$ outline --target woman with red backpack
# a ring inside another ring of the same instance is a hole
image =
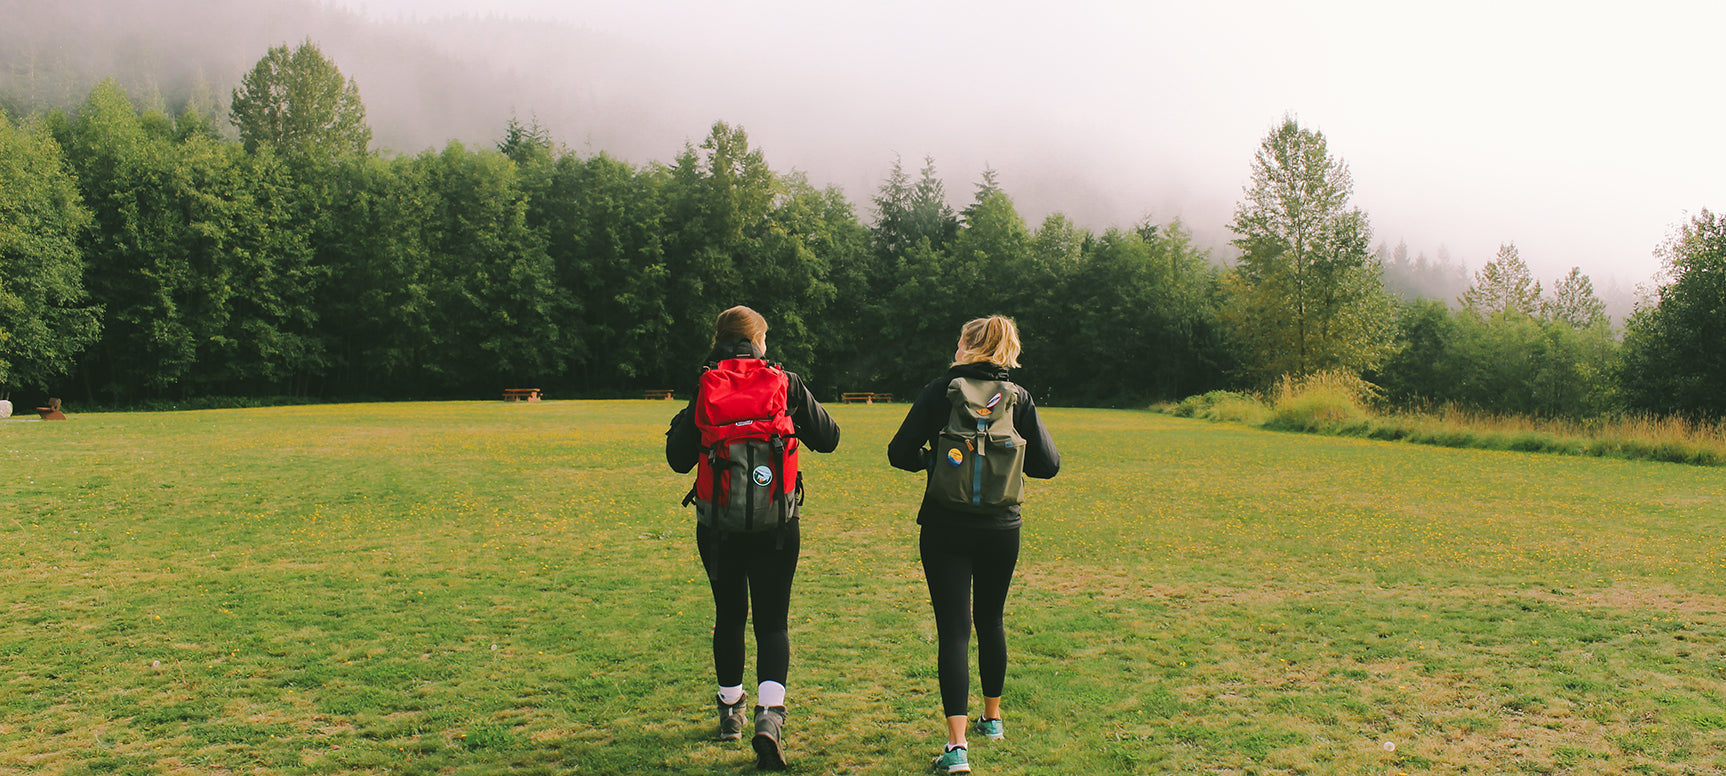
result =
[[[921,527],[919,547],[937,627],[938,680],[947,727],[948,744],[932,765],[947,774],[970,773],[967,736],[969,692],[968,648],[973,622],[978,636],[978,659],[984,710],[975,723],[979,733],[990,739],[1005,738],[1001,707],[1007,664],[1004,606],[1019,554],[1023,476],[1052,479],[1060,469],[1060,456],[1027,390],[1007,380],[1007,368],[1017,368],[1021,345],[1015,324],[1007,317],[993,316],[970,321],[962,327],[952,367],[920,392],[887,449],[890,463],[899,469],[926,473],[927,483],[917,520]]]
[[[684,502],[697,505],[696,542],[714,597],[713,657],[718,686],[716,702],[721,740],[740,740],[746,723],[743,681],[746,624],[753,604],[757,660],[758,697],[754,711],[752,744],[760,770],[784,769],[783,731],[789,658],[788,617],[790,591],[801,547],[796,513],[803,496],[796,454],[803,444],[823,454],[837,448],[841,430],[797,375],[765,360],[767,323],[761,314],[739,305],[719,314],[712,347],[691,402],[672,419],[666,442],[666,458],[672,469],[682,474],[697,468],[696,484]]]

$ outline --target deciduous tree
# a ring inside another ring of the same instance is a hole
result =
[[[1638,409],[1715,419],[1726,417],[1726,317],[1726,218],[1705,209],[1675,230],[1658,252],[1664,261],[1663,277],[1652,295],[1631,317],[1626,328],[1620,383],[1628,402]]]
[[[1243,252],[1229,280],[1232,294],[1231,322],[1246,351],[1249,367],[1260,380],[1341,368],[1358,373],[1382,362],[1393,349],[1393,306],[1383,287],[1379,266],[1368,249],[1370,228],[1365,214],[1348,203],[1354,186],[1346,164],[1330,156],[1323,133],[1304,129],[1290,116],[1268,134],[1255,155],[1245,199],[1237,205],[1231,229],[1238,236],[1231,242]]]
[[[196,292],[195,287],[210,280],[198,277],[184,248],[186,206],[179,198],[181,170],[172,146],[165,117],[143,118],[117,83],[109,79],[93,89],[60,140],[77,175],[83,200],[90,205],[95,223],[81,246],[87,263],[89,292],[105,310],[100,342],[85,355],[80,368],[91,388],[114,400],[163,395],[176,388],[186,393],[200,345],[216,335],[224,304]]]
[[[323,370],[325,353],[316,329],[315,298],[323,270],[311,263],[311,250],[300,231],[299,189],[272,150],[246,156],[238,147],[156,113],[139,114],[122,89],[110,81],[97,86],[66,130],[65,146],[97,225],[84,243],[92,297],[105,308],[101,343],[87,354],[82,367],[92,386],[114,399],[292,391],[289,379]]]
[[[437,361],[444,384],[476,392],[496,386],[499,381],[515,384],[539,382],[564,370],[561,343],[567,336],[558,312],[555,272],[540,235],[527,227],[527,200],[519,185],[517,167],[503,154],[488,149],[474,152],[453,141],[441,153],[420,155],[434,206],[434,224],[428,238],[431,276],[432,326],[443,351]]]
[[[254,151],[265,143],[288,153],[367,153],[371,138],[357,84],[351,79],[344,79],[338,68],[309,39],[290,51],[286,45],[271,48],[232,92],[231,115],[246,151]]]
[[[16,127],[0,112],[0,386],[50,388],[50,383],[72,371],[76,357],[94,342],[100,329],[97,312],[83,286],[84,266],[79,241],[91,221],[57,143],[44,130]]]

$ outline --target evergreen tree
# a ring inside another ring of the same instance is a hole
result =
[[[932,248],[940,252],[958,233],[961,223],[946,199],[944,184],[938,175],[934,159],[925,156],[925,165],[920,171],[919,178],[910,191],[908,219],[908,229],[913,243],[920,238],[928,239]]]
[[[1489,318],[1495,315],[1530,316],[1536,315],[1540,311],[1541,285],[1532,279],[1532,274],[1512,242],[1501,245],[1497,257],[1475,274],[1473,284],[1462,296],[1459,301],[1463,308],[1482,318]]]
[[[967,216],[964,226],[951,243],[948,277],[952,294],[951,305],[972,317],[1001,313],[1011,316],[1022,316],[1030,303],[1053,284],[1053,275],[1037,265],[1031,250],[1032,233],[1007,194],[995,188],[979,187],[978,200],[966,209]],[[1019,321],[1023,329],[1028,321]]]
[[[1552,298],[1541,303],[1542,317],[1547,320],[1566,324],[1577,329],[1588,328],[1606,320],[1605,304],[1595,294],[1591,280],[1577,268],[1573,268],[1554,288]]]
[[[978,207],[992,198],[995,194],[1004,193],[999,183],[999,176],[998,171],[986,167],[980,175],[979,181],[974,184],[975,188],[973,203],[960,213],[963,225],[971,223]]]
[[[497,149],[507,157],[519,165],[527,166],[537,161],[549,161],[553,155],[553,144],[548,131],[538,124],[537,119],[529,125],[522,125],[519,120],[512,117],[507,125],[504,138],[497,144]]]
[[[1425,299],[1450,301],[1458,298],[1470,285],[1469,274],[1462,265],[1451,263],[1447,252],[1441,247],[1436,260],[1428,258],[1425,253],[1418,253],[1411,258],[1406,243],[1400,241],[1394,249],[1381,245],[1377,253],[1378,262],[1383,266],[1385,289],[1404,300]]]
[[[939,177],[932,157],[925,157],[925,164],[917,181],[912,182],[897,158],[887,179],[873,198],[877,217],[869,232],[877,254],[889,260],[901,257],[915,248],[919,241],[927,240],[931,249],[941,251],[958,233],[961,222],[945,198],[944,185]]]
[[[889,174],[872,199],[876,213],[874,222],[870,228],[870,237],[876,254],[890,259],[901,255],[915,243],[916,236],[911,229],[911,199],[912,185],[902,166],[902,160],[896,156]]]
[[[746,130],[717,121],[699,146],[686,146],[670,171],[664,277],[655,287],[640,287],[638,300],[648,309],[647,322],[661,316],[670,322],[655,347],[660,356],[649,380],[657,384],[681,389],[693,379],[690,369],[706,352],[714,317],[724,309],[737,304],[749,305],[767,315],[760,288],[753,283],[755,266],[762,261],[761,244],[771,226],[770,214],[781,189],[761,150],[750,146]]]

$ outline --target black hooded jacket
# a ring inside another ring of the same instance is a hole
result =
[[[800,443],[817,452],[828,453],[836,449],[840,438],[840,429],[797,374],[787,371],[787,414],[792,420]],[[692,395],[690,401],[672,420],[666,436],[666,459],[671,468],[678,473],[687,473],[695,467],[702,452],[699,432],[693,420],[693,407],[697,397]],[[735,357],[761,357],[753,344],[747,341],[719,342],[708,355],[707,363]]]
[[[987,380],[1008,380],[1007,369],[992,363],[982,362],[953,366],[941,377],[929,383],[921,390],[898,431],[888,445],[888,459],[894,467],[908,471],[930,472],[930,457],[940,431],[947,423],[952,406],[946,396],[947,387],[955,377],[966,377]],[[1026,441],[1025,476],[1042,479],[1054,478],[1060,470],[1060,456],[1053,439],[1038,417],[1036,406],[1029,392],[1015,383],[1018,393],[1014,413],[1014,426]],[[999,528],[1012,528],[1021,525],[1020,505],[1007,506],[997,513],[981,514],[950,509],[932,500],[926,489],[917,522],[925,525],[942,524],[986,525]]]

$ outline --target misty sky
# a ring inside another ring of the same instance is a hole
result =
[[[450,15],[489,15],[560,20],[663,55],[686,79],[687,139],[698,143],[714,119],[742,125],[777,171],[802,170],[818,185],[839,185],[863,212],[898,154],[912,175],[932,155],[957,207],[969,202],[980,171],[992,166],[1033,229],[1050,210],[1063,210],[1091,229],[1179,218],[1206,243],[1222,246],[1257,144],[1285,113],[1326,135],[1333,155],[1349,163],[1356,183],[1355,203],[1370,215],[1375,238],[1436,258],[1441,246],[1473,271],[1511,240],[1546,286],[1577,265],[1600,285],[1646,283],[1660,267],[1653,253],[1675,225],[1702,208],[1726,209],[1726,100],[1721,100],[1717,33],[1726,27],[1726,3],[1649,1],[1622,4],[1508,1],[1426,3],[1344,2],[987,1],[891,0],[833,3],[804,0],[331,0],[330,4],[386,19]],[[564,141],[580,128],[548,127]],[[680,145],[655,157],[669,162]]]

